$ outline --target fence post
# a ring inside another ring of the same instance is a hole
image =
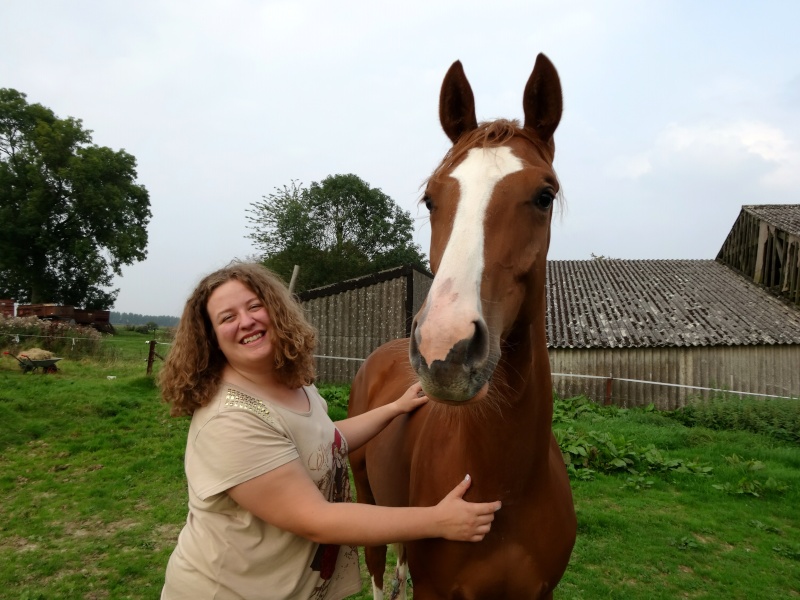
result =
[[[290,294],[293,294],[294,292],[299,271],[299,265],[294,265],[293,271],[290,282],[288,288]]]
[[[613,377],[609,376],[609,377],[606,381],[605,400],[604,404],[609,406],[612,402],[612,387]]]
[[[151,376],[153,364],[156,353],[155,354],[156,340],[154,339],[149,341],[149,349],[147,361],[147,369],[146,374]]]

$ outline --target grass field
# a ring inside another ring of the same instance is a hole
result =
[[[23,374],[11,357],[0,358],[0,598],[51,599],[158,598],[167,560],[186,516],[186,493],[182,460],[188,419],[170,419],[151,378],[145,377],[146,336],[123,331],[107,344],[100,360],[62,360],[57,375]],[[555,596],[560,599],[800,598],[800,445],[751,432],[691,428],[657,413],[643,410],[615,411],[560,411],[556,427],[576,458],[572,482],[579,524],[578,539],[569,568]],[[638,460],[635,473],[611,466],[614,460]],[[579,465],[582,449],[593,461],[601,454],[615,454],[606,463],[586,461],[586,467]],[[334,410],[341,416],[343,395],[334,388],[329,394]],[[354,599],[371,597],[365,579],[365,592]]]

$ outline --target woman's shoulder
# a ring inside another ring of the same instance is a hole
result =
[[[223,382],[222,387],[218,395],[219,409],[219,413],[234,412],[245,411],[253,414],[270,423],[275,412],[274,407],[267,399],[257,396],[248,390],[245,390],[231,383]]]
[[[197,412],[194,417],[205,423],[210,421],[228,418],[244,418],[248,415],[254,416],[266,423],[278,429],[282,429],[273,406],[263,399],[257,397],[250,392],[228,382],[223,381],[209,403]]]

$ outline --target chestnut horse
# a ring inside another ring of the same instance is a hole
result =
[[[413,321],[410,339],[396,340],[377,349],[363,364],[352,384],[349,414],[359,414],[394,400],[418,377],[431,401],[414,413],[395,419],[383,432],[351,456],[359,502],[393,506],[426,506],[436,504],[468,473],[474,481],[465,498],[472,501],[503,501],[489,534],[479,543],[427,539],[413,542],[400,549],[394,597],[405,597],[406,561],[413,582],[415,600],[550,598],[568,563],[576,535],[576,520],[566,468],[552,432],[552,386],[545,330],[545,277],[552,208],[560,186],[552,167],[554,152],[553,136],[562,114],[561,85],[553,64],[540,53],[523,94],[524,124],[503,120],[477,124],[473,93],[459,61],[452,65],[443,81],[439,107],[442,127],[454,144],[428,181],[424,201],[430,213],[431,234],[430,265],[435,277],[425,303]],[[376,600],[382,598],[386,547],[366,547],[366,558]]]

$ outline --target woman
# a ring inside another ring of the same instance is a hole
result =
[[[184,461],[189,489],[189,515],[167,567],[162,599],[292,598],[336,600],[358,592],[361,586],[355,545],[377,545],[430,537],[479,542],[489,530],[499,503],[469,503],[461,499],[469,486],[468,477],[435,507],[392,508],[350,503],[346,455],[379,433],[394,417],[414,410],[428,400],[415,383],[394,403],[334,424],[328,418],[326,404],[312,384],[315,333],[279,278],[258,264],[234,263],[203,278],[186,303],[173,346],[161,374],[162,393],[174,416],[192,415]]]

